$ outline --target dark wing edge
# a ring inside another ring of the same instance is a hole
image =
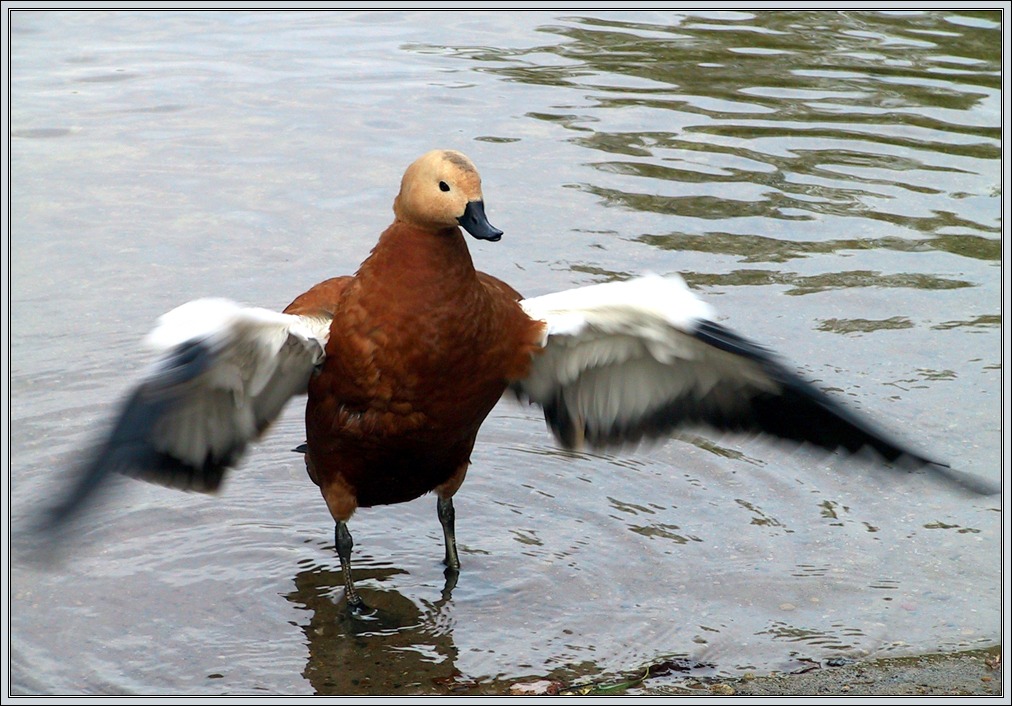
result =
[[[870,449],[887,462],[907,470],[923,469],[940,476],[962,488],[976,494],[989,495],[1000,493],[1000,487],[978,476],[953,468],[948,464],[928,457],[899,441],[865,415],[858,414],[779,362],[770,351],[711,321],[702,321],[694,334],[696,338],[723,351],[755,361],[781,387],[778,394],[760,392],[755,396],[741,430],[752,429],[784,439],[815,445],[829,451],[842,449],[853,455]],[[738,430],[733,424],[716,428]]]
[[[297,324],[283,331],[280,345],[270,340],[279,336],[276,320],[266,342],[255,340],[258,332],[244,320],[239,327],[187,340],[166,351],[137,386],[126,396],[106,433],[83,454],[79,463],[67,471],[69,488],[55,504],[43,511],[36,528],[53,535],[97,501],[113,475],[119,474],[186,491],[213,493],[219,489],[227,470],[238,465],[249,445],[267,429],[292,396],[305,393],[310,376],[323,359],[323,343]]]
[[[926,456],[898,440],[863,414],[857,413],[784,365],[771,351],[748,340],[712,320],[700,318],[683,327],[672,327],[663,333],[678,353],[665,362],[652,355],[651,346],[631,347],[640,358],[618,358],[583,368],[574,380],[570,372],[558,373],[554,385],[545,386],[545,368],[568,372],[575,358],[557,362],[581,344],[575,339],[612,336],[615,332],[593,332],[590,324],[560,336],[549,335],[535,395],[525,380],[512,382],[511,389],[521,401],[541,404],[549,429],[564,448],[577,449],[585,445],[598,450],[633,445],[648,439],[661,439],[680,428],[698,426],[721,432],[764,434],[787,441],[815,446],[828,452],[843,451],[851,455],[873,452],[889,465],[908,471],[923,469],[973,493],[990,496],[1001,491],[995,484]],[[614,403],[624,411],[618,414],[596,414],[594,395],[622,396],[614,389],[616,384],[639,387],[633,398],[650,399],[647,404]]]

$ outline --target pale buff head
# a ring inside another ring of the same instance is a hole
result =
[[[484,215],[480,175],[471,160],[460,152],[449,150],[434,150],[425,154],[408,167],[402,179],[400,191],[394,202],[394,212],[398,221],[428,230],[440,230],[462,226],[475,237],[490,240],[497,240],[502,233],[491,226]]]

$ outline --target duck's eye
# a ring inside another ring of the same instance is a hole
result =
[[[441,191],[446,192],[450,191],[450,187],[444,181],[440,181],[439,183],[439,187]]]

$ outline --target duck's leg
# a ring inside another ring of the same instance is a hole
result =
[[[452,501],[452,497],[437,497],[437,514],[443,530],[445,549],[444,563],[448,570],[459,571],[460,565],[456,544],[455,533],[455,512]]]
[[[447,567],[444,571],[445,584],[442,592],[443,599],[450,599],[452,590],[456,587],[459,576],[460,564],[456,545],[454,524],[455,512],[451,497],[437,497],[437,515],[443,529],[445,552],[444,563]]]
[[[349,609],[354,612],[361,612],[366,606],[355,590],[351,572],[351,552],[354,545],[353,539],[344,521],[337,520],[335,530],[335,541],[342,569],[346,591],[346,597]]]
[[[446,581],[443,592],[444,598],[449,598],[450,593],[457,583],[460,565],[455,536],[455,512],[452,500],[453,496],[459,489],[466,475],[469,460],[465,460],[458,467],[455,472],[446,482],[435,488],[437,499],[437,515],[443,530],[445,550],[444,563],[446,567],[444,575]]]

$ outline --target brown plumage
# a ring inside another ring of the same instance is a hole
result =
[[[285,309],[286,314],[309,315],[322,311],[333,312],[325,364],[310,381],[306,414],[308,467],[336,520],[348,520],[356,508],[403,502],[435,490],[441,497],[450,498],[462,482],[479,427],[510,382],[526,376],[534,349],[540,348],[543,324],[531,320],[519,306],[520,295],[498,279],[476,271],[453,212],[430,207],[430,199],[404,199],[420,169],[441,170],[432,182],[453,184],[464,203],[481,201],[480,183],[470,164],[458,153],[437,152],[427,155],[409,171],[395,209],[396,219],[353,277],[329,280],[304,293]]]
[[[433,151],[416,161],[406,172],[394,205],[395,219],[354,276],[327,280],[301,295],[284,310],[287,315],[312,316],[324,313],[332,316],[323,366],[308,383],[306,464],[309,475],[318,486],[337,525],[336,540],[344,568],[349,604],[361,605],[350,579],[351,536],[345,525],[357,508],[405,502],[432,491],[437,493],[439,516],[446,535],[446,564],[454,571],[459,565],[453,532],[452,497],[463,483],[479,427],[509,384],[527,375],[533,351],[540,347],[544,325],[529,318],[519,306],[520,294],[498,279],[476,271],[459,226],[468,207],[478,211],[465,226],[478,237],[497,240],[501,234],[484,219],[479,175],[465,155],[450,151]]]

